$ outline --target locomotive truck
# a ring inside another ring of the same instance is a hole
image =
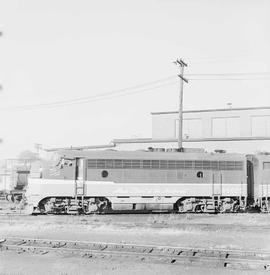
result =
[[[191,212],[203,213],[224,212],[234,212],[245,211],[249,208],[255,208],[265,212],[269,212],[270,200],[270,156],[265,154],[250,155],[225,153],[185,152],[178,152],[172,149],[161,149],[156,149],[140,151],[117,151],[113,150],[87,151],[64,151],[59,153],[60,159],[57,164],[44,166],[41,171],[31,171],[26,195],[30,213],[76,214],[81,213],[88,214],[93,213],[130,212],[176,212],[180,213]]]

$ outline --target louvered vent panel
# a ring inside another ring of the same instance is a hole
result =
[[[244,163],[240,161],[219,161],[197,160],[135,160],[123,159],[125,160],[119,159],[89,159],[87,165],[89,169],[147,169],[170,170],[184,170],[182,169],[191,170],[243,170]]]

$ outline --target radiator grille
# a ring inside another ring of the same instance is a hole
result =
[[[243,170],[244,164],[242,161],[220,161],[198,160],[141,160],[135,159],[137,160],[129,159],[89,159],[87,165],[89,169],[150,169],[169,170],[173,169],[174,170],[188,169],[203,170]]]

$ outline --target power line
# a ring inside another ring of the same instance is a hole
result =
[[[249,60],[249,62],[253,59],[252,61],[265,61],[265,56],[252,55],[248,54],[244,54],[242,55],[228,56],[210,57],[194,58],[190,57],[185,57],[193,64],[201,64],[210,63],[208,64],[215,63],[223,63],[230,62],[228,63],[235,62],[240,62],[244,60]]]
[[[119,97],[136,94],[149,91],[155,90],[164,87],[173,85],[177,83],[176,81],[172,81],[167,83],[154,86],[153,87],[145,88],[138,89],[134,91],[128,91],[125,93],[121,93],[116,94],[108,93],[98,96],[88,97],[83,100],[79,101],[73,101],[65,102],[67,101],[60,102],[60,101],[56,104],[41,104],[25,105],[10,107],[8,109],[30,110],[48,108],[55,108],[68,106],[78,104],[82,104],[99,101],[116,98]]]
[[[261,80],[270,80],[270,78],[188,78],[188,80],[211,80],[216,81],[214,80],[221,81],[232,80],[232,81],[236,80],[237,81],[241,80],[246,81]]]
[[[45,103],[34,104],[30,105],[12,106],[1,109],[11,109],[30,110],[40,108],[55,108],[78,104],[83,104],[103,100],[112,99],[116,97],[120,97],[154,90],[160,88],[176,84],[176,77],[174,76],[168,76],[168,77],[145,83],[129,87],[95,95],[91,96],[75,98],[67,100],[62,100]],[[258,80],[270,80],[270,72],[250,72],[246,73],[240,72],[235,72],[233,73],[205,73],[187,74],[184,75],[188,76],[200,76],[203,78],[199,78],[193,77],[187,79],[193,81],[240,81],[251,80],[249,81]],[[232,77],[235,76],[243,76],[242,78],[236,77],[237,78]],[[257,78],[248,78],[248,76],[253,76]],[[168,81],[174,79],[173,83]],[[158,84],[157,87],[153,85]],[[220,77],[224,75],[226,77]]]
[[[28,105],[18,106],[16,108],[24,107],[28,108],[35,107],[39,107],[55,105],[69,103],[82,102],[80,101],[91,100],[97,98],[97,99],[101,97],[106,96],[117,94],[120,94],[130,90],[136,90],[140,88],[142,88],[146,86],[151,86],[155,84],[165,82],[171,79],[175,78],[175,76],[170,76],[168,77],[149,82],[121,89],[116,90],[109,92],[99,94],[92,96],[83,97],[66,100],[61,100],[52,102],[37,104]]]
[[[189,76],[234,76],[232,75],[246,76],[253,75],[258,76],[263,75],[261,76],[269,75],[270,77],[270,72],[249,72],[245,73],[241,72],[240,73],[236,72],[232,73],[200,73],[188,74],[185,75]]]

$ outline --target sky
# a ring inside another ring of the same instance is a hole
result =
[[[17,157],[20,152],[26,150],[34,150],[34,143],[41,143],[43,148],[105,144],[116,138],[142,138],[151,137],[151,112],[177,110],[178,106],[179,81],[177,77],[178,69],[172,62],[181,57],[188,65],[184,72],[190,83],[184,85],[184,110],[216,108],[225,108],[229,102],[235,107],[270,106],[270,78],[255,79],[254,75],[246,77],[233,75],[241,80],[214,80],[209,77],[204,80],[192,79],[192,74],[255,73],[270,72],[270,0],[158,0],[116,1],[66,0],[0,0],[0,30],[3,34],[0,38],[0,83],[3,87],[0,94],[0,137],[3,141],[0,145],[0,159]]]

